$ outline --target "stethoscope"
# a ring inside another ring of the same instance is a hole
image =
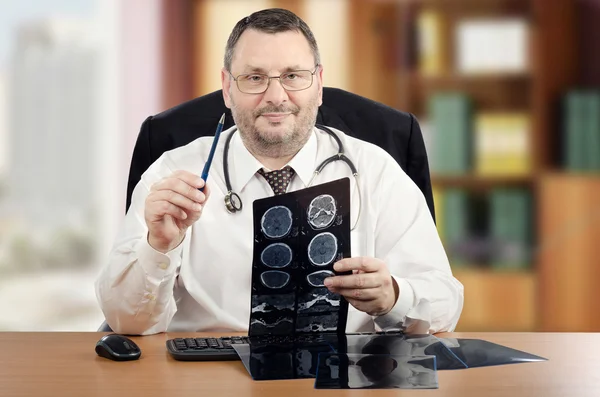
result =
[[[354,230],[360,217],[362,199],[360,194],[359,177],[358,171],[351,160],[345,155],[343,143],[336,133],[324,125],[316,124],[315,127],[329,134],[336,142],[338,146],[338,153],[324,160],[315,170],[307,186],[311,186],[316,176],[320,174],[325,167],[332,162],[340,160],[346,163],[354,176],[358,192],[359,205],[358,210],[358,214],[355,222],[351,229]],[[228,212],[233,214],[242,210],[243,204],[239,195],[233,191],[229,177],[228,164],[228,154],[230,142],[237,129],[235,126],[226,139],[223,156],[223,169],[227,192],[224,198],[225,205]]]

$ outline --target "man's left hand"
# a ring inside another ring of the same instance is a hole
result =
[[[331,292],[340,294],[344,296],[348,302],[358,310],[374,316],[379,316],[388,313],[394,306],[398,298],[399,290],[397,283],[391,276],[385,263],[379,259],[367,257],[356,257],[352,258],[346,258],[334,264],[334,270],[341,272],[345,272],[352,271],[353,274],[336,276],[330,277],[325,280],[325,285]]]

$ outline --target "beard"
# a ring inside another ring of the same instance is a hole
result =
[[[294,155],[301,149],[308,140],[311,132],[316,122],[318,107],[318,93],[302,108],[292,104],[278,106],[268,105],[256,110],[247,110],[238,108],[233,100],[231,109],[233,118],[243,141],[248,150],[255,155],[271,158],[276,158]],[[283,122],[267,122],[271,130],[259,129],[256,124],[258,117],[266,113],[291,113],[295,119],[293,124],[288,125]]]

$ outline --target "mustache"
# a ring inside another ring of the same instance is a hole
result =
[[[256,118],[266,113],[289,113],[296,114],[298,113],[300,109],[296,106],[289,107],[281,106],[266,106],[253,112],[253,116]]]

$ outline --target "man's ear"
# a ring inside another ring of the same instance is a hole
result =
[[[225,104],[227,108],[231,109],[231,99],[230,95],[231,81],[230,75],[228,71],[224,68],[221,70],[222,92]]]
[[[316,74],[317,75],[318,89],[318,106],[321,106],[323,102],[323,66],[319,65],[318,69],[319,69]]]

